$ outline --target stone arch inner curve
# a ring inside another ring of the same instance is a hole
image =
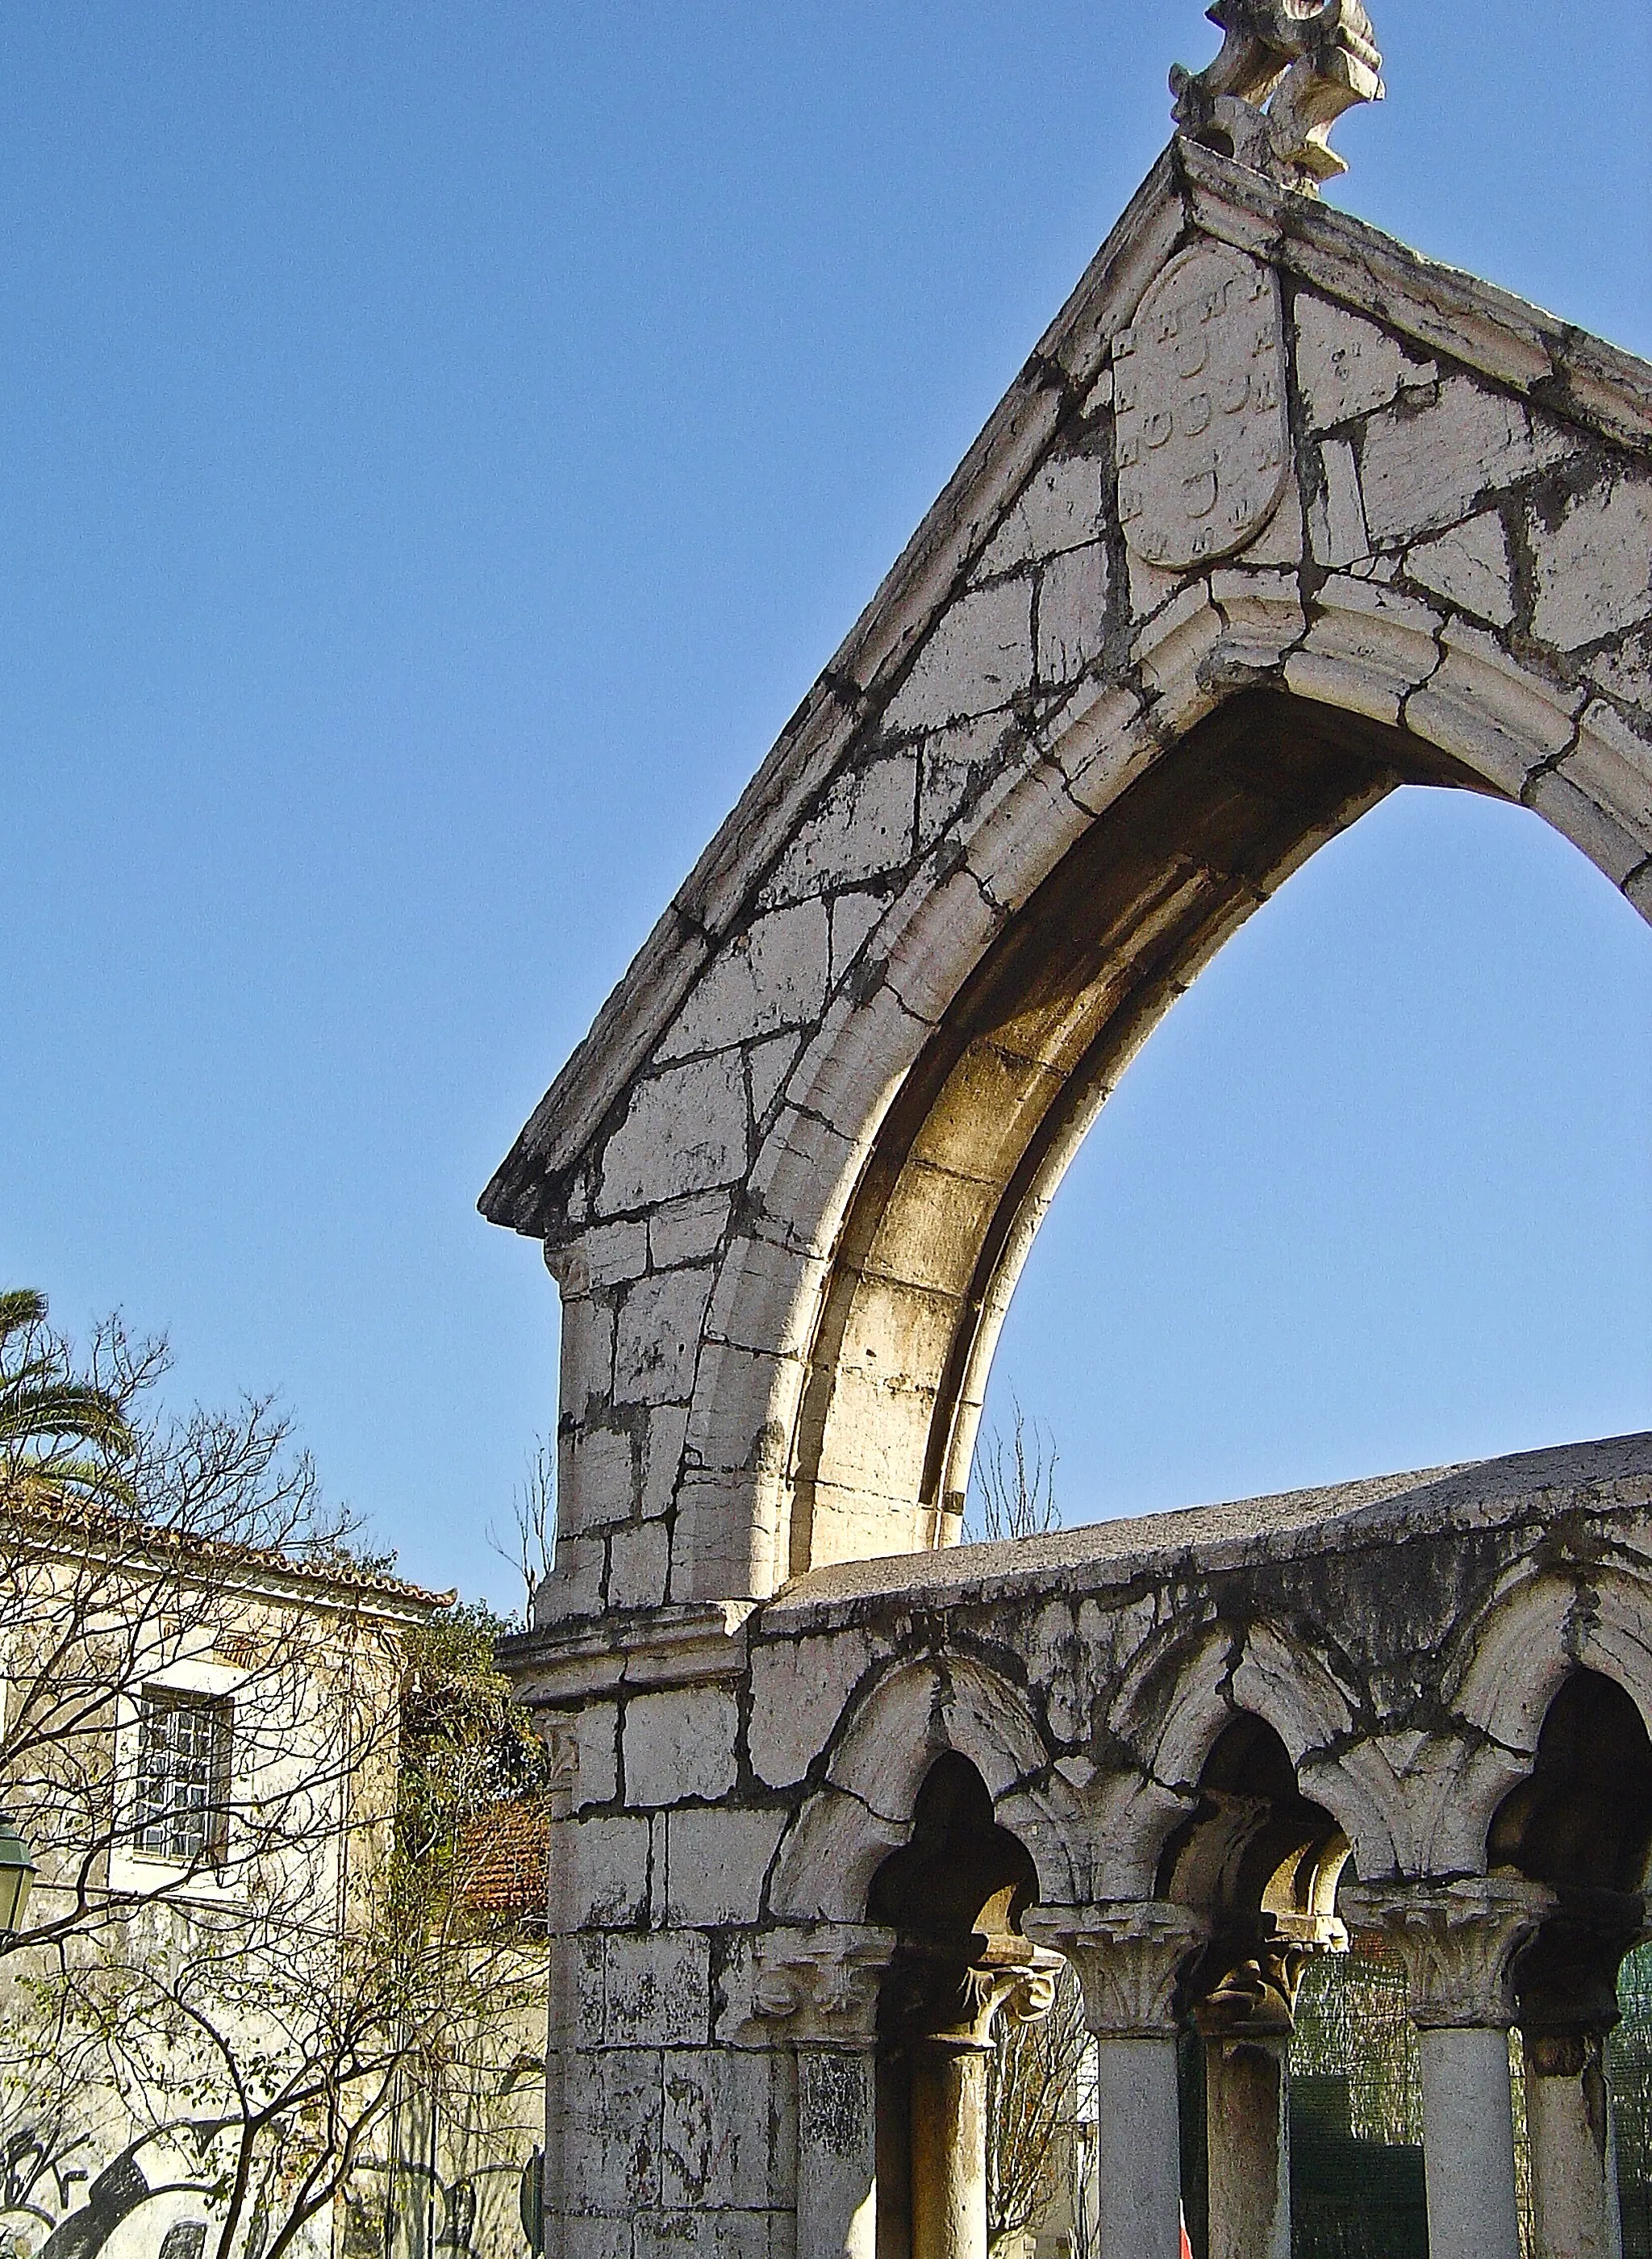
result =
[[[922,1534],[938,1543],[956,1534],[991,1354],[1017,1276],[1062,1173],[1132,1055],[1214,951],[1309,853],[1400,784],[1487,787],[1460,763],[1396,728],[1286,695],[1257,691],[1229,699],[1144,774],[1086,832],[1003,929],[939,1021],[878,1129],[838,1235],[808,1360],[792,1448],[786,1574],[863,1551],[868,1511],[908,1517],[915,1501]]]

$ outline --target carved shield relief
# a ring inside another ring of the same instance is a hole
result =
[[[1272,269],[1223,246],[1200,244],[1178,254],[1156,280],[1137,308],[1134,324],[1113,341],[1119,511],[1128,543],[1147,563],[1177,571],[1231,554],[1250,542],[1275,510],[1290,473],[1290,450],[1285,406],[1282,319],[1278,283]]]

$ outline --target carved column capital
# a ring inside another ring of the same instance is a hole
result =
[[[1203,1972],[1206,1989],[1193,2013],[1197,2027],[1205,2037],[1213,2039],[1285,2038],[1293,2031],[1295,2001],[1307,1965],[1314,1956],[1347,1950],[1347,1931],[1335,1916],[1264,1912],[1243,1926],[1237,1939],[1229,1932],[1213,1949],[1214,1965]]]
[[[1181,1970],[1208,1936],[1207,1926],[1187,1908],[1163,1899],[1110,1901],[1081,1908],[1037,1908],[1028,1917],[1028,1928],[1068,1957],[1083,1989],[1087,2028],[1100,2038],[1173,2037],[1176,2031],[1175,1993]]]
[[[870,2049],[875,2042],[879,1985],[894,1949],[894,1932],[865,1925],[826,1923],[777,1933],[765,1946],[753,1992],[757,2014],[771,2023],[789,2025],[789,2035],[798,2046]]]
[[[1449,1882],[1400,1881],[1350,1887],[1342,1899],[1356,1923],[1378,1930],[1391,1942],[1406,1967],[1410,2015],[1420,2028],[1508,2028],[1517,2020],[1509,1972],[1516,1956],[1532,1939],[1556,1902],[1553,1892],[1513,1876],[1463,1877]]]
[[[965,1963],[940,1954],[903,1949],[892,1963],[882,2023],[885,2033],[902,2044],[958,2054],[984,2053],[992,2049],[994,2028],[1000,2016],[1017,2023],[1037,2022],[1051,2010],[1061,1967],[1060,1956],[1019,1938],[995,1939],[979,1959]]]

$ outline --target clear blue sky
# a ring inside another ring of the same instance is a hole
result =
[[[552,1404],[556,1299],[533,1247],[481,1224],[473,1203],[492,1166],[1164,143],[1166,67],[1214,52],[1193,0],[952,0],[949,3],[493,0],[487,5],[12,0],[0,17],[0,723],[5,817],[0,1267],[77,1328],[110,1304],[174,1336],[181,1397],[280,1389],[336,1493],[367,1512],[412,1574],[512,1597],[485,1540]],[[1418,797],[1380,812],[1295,879],[1159,1032],[1086,1150],[1033,1259],[994,1379],[1057,1429],[1073,1517],[1652,1422],[1652,937],[1574,853],[1515,811]],[[1354,169],[1338,200],[1398,235],[1652,354],[1652,13],[1378,0],[1390,101],[1338,130]]]

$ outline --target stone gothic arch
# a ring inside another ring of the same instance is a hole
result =
[[[828,668],[487,1190],[485,1213],[543,1240],[564,1297],[560,1543],[544,1620],[673,1602],[748,1602],[830,1562],[929,1548],[954,1536],[989,1362],[1013,1284],[1062,1171],[1135,1049],[1224,939],[1319,845],[1400,784],[1481,790],[1522,802],[1567,835],[1647,915],[1652,902],[1652,371],[1204,149],[1179,140],[1159,163],[846,644]]]

